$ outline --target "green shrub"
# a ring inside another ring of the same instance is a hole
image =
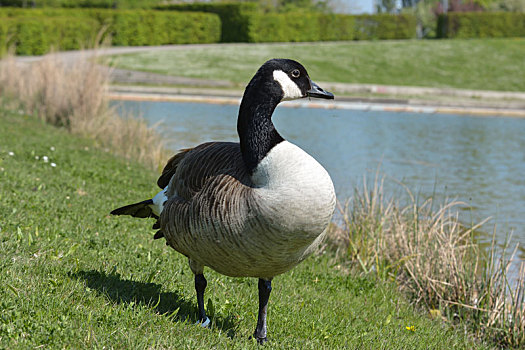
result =
[[[128,13],[124,13],[116,14],[111,28],[112,36],[113,34],[112,44],[118,46],[136,46],[143,45],[152,35],[156,28],[155,26],[147,28],[149,24],[149,17],[144,15],[144,13],[134,12]]]
[[[251,16],[249,36],[249,42],[300,42],[323,41],[352,40],[354,33],[354,19],[352,16],[340,15],[329,15],[314,13],[274,13],[270,14],[255,14]]]
[[[477,38],[500,37],[525,37],[525,13],[497,12],[467,12],[461,13],[457,12],[453,12],[446,15],[441,15],[438,19],[437,33],[440,38]]]
[[[84,18],[89,18],[97,20],[100,25],[108,24],[112,22],[115,14],[115,10],[99,9],[75,9],[53,8],[32,8],[28,9],[26,8],[0,7],[0,17],[53,17],[63,17]]]
[[[110,27],[114,21],[115,14],[115,10],[99,9],[74,9],[52,8],[33,8],[29,9],[23,8],[4,8],[0,7],[0,17],[29,17],[33,18],[42,17],[57,17],[70,18],[74,21],[80,20],[84,18],[96,20],[97,24],[91,29],[97,33],[103,31],[101,39],[103,40],[109,33]]]
[[[89,19],[77,19],[73,21],[69,18],[41,18],[18,17],[16,18],[6,18],[2,19],[0,27],[0,44],[1,46],[0,53],[5,54],[7,47],[11,46],[15,46],[15,53],[21,55],[39,55],[47,53],[53,48],[59,50],[68,50],[79,49],[86,46],[92,45],[96,33],[93,29],[97,25],[96,21]]]
[[[416,17],[408,14],[404,15],[380,14],[376,14],[372,15],[361,15],[355,16],[355,29],[354,38],[357,40],[373,40],[378,39],[382,40],[395,39],[411,39],[416,37]]]
[[[61,50],[79,49],[83,45],[92,44],[96,36],[103,30],[106,36],[111,36],[113,45],[153,45],[199,43],[211,43],[220,41],[220,20],[218,16],[210,13],[140,10],[79,9],[47,8],[43,9],[0,8],[0,17],[8,17],[3,19],[0,28],[0,54],[4,54],[7,47],[12,44],[16,45],[16,53],[26,55],[36,55],[48,52],[51,47]]]
[[[251,42],[249,34],[252,16],[257,16],[257,3],[194,3],[192,4],[184,4],[170,5],[157,7],[158,10],[190,11],[214,13],[220,17],[221,25],[221,42]]]
[[[91,8],[102,8],[125,9],[150,9],[158,5],[162,0],[47,0],[50,1],[57,1],[61,3],[60,7],[68,7],[72,8],[76,7]]]
[[[334,15],[314,13],[286,13],[274,14],[251,14],[250,23],[249,42],[273,42],[277,41],[286,42],[316,41],[359,40],[386,39],[403,39],[416,38],[416,21],[414,16],[406,15],[386,15],[388,14],[355,16],[345,15]]]
[[[183,44],[192,43],[211,43],[220,41],[220,20],[217,15],[194,12],[187,13],[181,12],[176,12],[129,10],[124,11],[117,11],[115,15],[114,22],[110,28],[113,38],[113,45],[133,46],[144,45]]]
[[[325,41],[331,41],[352,40],[354,39],[355,17],[353,16],[337,14],[328,14],[319,16],[320,30],[321,28],[320,36],[320,40]]]
[[[0,17],[38,17],[43,16],[43,12],[42,9],[26,9],[14,7],[0,7]]]
[[[290,42],[387,39],[407,39],[416,37],[416,21],[413,15],[390,15],[386,14],[353,16],[349,15],[312,13],[307,11],[297,12],[262,14],[256,11],[257,3],[199,3],[194,4],[172,5],[159,7],[159,9],[175,11],[133,10],[44,8],[38,9],[0,8],[0,17],[71,17],[76,21],[82,18],[96,20],[96,24],[92,29],[97,33],[103,29],[105,34],[113,37],[113,45],[153,45],[222,42]],[[42,47],[46,45],[46,38],[42,38]],[[27,27],[27,31],[35,30]]]
[[[336,14],[324,14],[317,12],[298,11],[283,13],[264,13],[258,12],[256,3],[199,3],[195,4],[170,5],[158,7],[158,9],[184,11],[199,11],[216,13],[221,17],[222,27],[221,42],[271,42],[349,40],[394,39],[407,39],[416,37],[416,18],[412,15],[393,15],[385,14],[356,16]]]
[[[283,14],[271,13],[273,14],[253,14],[250,19],[249,42],[293,42],[316,41],[320,41],[320,30],[319,26],[318,15],[305,13]]]
[[[54,47],[61,50],[77,50],[79,49],[93,46],[96,35],[97,22],[95,20],[86,18],[85,19],[72,21],[71,18],[66,17],[66,18],[61,17],[59,18],[50,18],[50,20],[47,24],[50,35],[49,43]]]
[[[62,7],[73,8],[83,7],[84,8],[113,8],[122,9],[145,8],[151,8],[158,5],[161,1],[157,0],[35,0],[34,5],[39,8],[53,7],[58,8]],[[32,1],[28,0],[2,0],[1,2],[2,6],[23,7],[29,7],[33,6]]]
[[[0,57],[3,57],[6,53],[9,46],[10,38],[10,27],[11,19],[7,18],[4,18],[0,17]]]

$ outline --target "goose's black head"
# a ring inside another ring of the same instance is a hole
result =
[[[274,110],[281,101],[310,97],[333,99],[334,95],[324,90],[311,81],[305,68],[298,62],[288,59],[272,59],[263,64],[256,73],[246,88],[240,107],[237,128],[240,140],[240,146],[244,161],[249,173],[252,173],[259,163],[268,153],[272,148],[284,140],[275,128],[271,118]]]
[[[278,99],[279,101],[297,99],[307,97],[312,97],[328,99],[333,99],[334,95],[332,93],[325,91],[311,80],[305,68],[299,62],[289,59],[271,59],[263,64],[257,72],[248,86],[246,90],[258,90],[259,93],[268,95]]]

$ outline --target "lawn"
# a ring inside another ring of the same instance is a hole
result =
[[[152,238],[151,221],[109,216],[109,211],[118,206],[148,197],[155,193],[155,173],[134,162],[119,158],[97,148],[92,141],[76,137],[30,117],[0,109],[0,260],[0,348],[113,348],[130,349],[153,348],[259,348],[249,337],[256,324],[257,290],[255,279],[224,277],[209,270],[205,272],[208,280],[206,300],[212,320],[211,330],[194,325],[197,316],[193,278],[184,257]],[[269,305],[269,348],[297,348],[306,349],[335,348],[386,349],[472,348],[477,345],[449,325],[429,318],[426,314],[417,311],[395,290],[395,286],[366,277],[348,276],[335,264],[330,254],[310,258],[290,272],[275,278]]]
[[[430,40],[380,41],[366,41],[331,43],[241,44],[193,46],[183,47],[168,51],[150,52],[115,56],[110,60],[118,67],[127,69],[147,71],[176,76],[228,80],[244,86],[253,75],[255,71],[265,60],[276,57],[283,57],[296,59],[305,65],[311,76],[315,81],[437,87],[447,87],[483,90],[525,91],[525,38],[520,38],[508,39]]]

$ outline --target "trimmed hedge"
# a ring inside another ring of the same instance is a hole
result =
[[[252,16],[257,16],[257,3],[194,3],[192,4],[177,4],[155,7],[159,10],[176,11],[191,11],[213,13],[219,16],[221,21],[221,42],[252,42],[250,39],[250,28]]]
[[[330,15],[307,13],[289,13],[285,14],[280,14],[252,15],[249,36],[251,42],[292,42],[321,41],[354,40],[354,19],[352,16],[338,15]]]
[[[348,15],[299,12],[261,14],[257,10],[257,3],[199,3],[195,4],[162,6],[163,10],[178,9],[192,12],[141,10],[76,9],[52,8],[26,9],[16,8],[0,8],[0,17],[9,17],[0,28],[0,54],[8,44],[16,44],[17,54],[39,54],[47,52],[52,46],[60,50],[76,49],[83,45],[89,45],[102,29],[106,35],[112,36],[112,45],[152,45],[223,42],[291,42],[388,39],[407,39],[416,37],[416,20],[414,16],[385,14],[352,16]],[[73,38],[76,32],[79,38]]]
[[[80,49],[87,45],[92,45],[96,34],[92,29],[98,25],[95,20],[87,18],[77,19],[73,21],[69,18],[32,18],[23,17],[19,18],[2,18],[0,21],[0,54],[4,54],[9,46],[15,46],[15,53],[21,55],[40,55],[49,52],[52,47],[58,50],[71,50]]]
[[[35,55],[46,53],[53,47],[59,50],[79,49],[82,45],[89,46],[93,44],[94,39],[101,30],[105,30],[105,35],[111,35],[113,45],[153,45],[199,43],[209,43],[218,42],[220,38],[220,19],[216,14],[193,12],[172,12],[145,10],[72,9],[57,9],[51,8],[41,9],[0,8],[0,17],[8,17],[2,19],[0,26],[0,54],[5,51],[7,46],[16,45],[16,54]]]
[[[361,15],[355,16],[355,40],[370,40],[411,39],[416,38],[416,29],[417,21],[415,16],[406,14],[404,15],[380,14],[376,14],[374,15]]]
[[[217,13],[221,18],[222,24],[221,42],[275,42],[308,41],[347,40],[396,39],[408,39],[416,37],[416,17],[412,15],[392,15],[388,14],[364,15],[360,16],[312,13],[307,12],[271,13],[265,14],[258,12],[256,3],[198,3],[190,4],[159,6],[159,10],[197,11]]]
[[[206,43],[218,42],[220,38],[220,19],[217,15],[195,12],[190,13],[176,12],[148,11],[135,11],[127,10],[117,12],[111,30],[113,34],[113,45],[120,46],[160,45],[171,44]]]
[[[2,18],[0,15],[0,58],[4,56],[8,47],[8,41],[10,36],[9,33],[9,23],[10,19],[8,18]]]
[[[356,25],[355,16],[337,14],[327,15],[319,16],[319,21],[321,30],[320,37],[322,41],[330,41],[355,40],[355,27]]]
[[[293,42],[316,41],[320,41],[320,24],[318,20],[318,16],[313,14],[276,14],[256,14],[251,16],[248,34],[250,42]]]
[[[60,7],[75,8],[114,8],[121,9],[144,8],[144,9],[151,8],[158,5],[162,1],[158,0],[37,0],[33,2],[37,8],[53,7],[60,8]],[[32,7],[32,1],[28,0],[1,0],[1,6],[22,7]]]
[[[525,13],[497,12],[452,12],[438,17],[437,35],[441,38],[468,38],[511,37],[525,37]]]

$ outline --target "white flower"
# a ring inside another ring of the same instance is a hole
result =
[[[8,153],[9,156],[14,156],[14,152],[11,151],[9,152]]]
[[[42,158],[45,163],[47,163],[49,160],[50,159],[46,156],[43,156]]]
[[[56,164],[54,163],[49,164],[52,166],[50,167],[56,167]]]
[[[37,155],[36,157],[35,155],[35,159],[38,160],[41,158]]]
[[[53,146],[51,146],[50,149],[51,151],[55,151],[55,147]]]

